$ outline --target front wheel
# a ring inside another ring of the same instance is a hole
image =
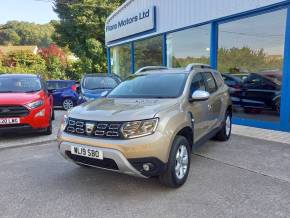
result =
[[[172,188],[177,188],[181,186],[186,182],[188,175],[190,167],[190,160],[191,156],[190,155],[191,151],[190,146],[188,141],[185,137],[181,136],[176,136],[176,137],[172,145],[169,158],[167,165],[166,170],[159,178],[160,182],[165,185]]]
[[[44,134],[45,135],[51,135],[52,133],[52,120],[50,117],[49,126],[45,129]]]

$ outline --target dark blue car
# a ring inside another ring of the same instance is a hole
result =
[[[81,81],[79,92],[80,92],[79,103],[79,104],[87,101],[94,100],[98,98],[102,97],[102,93],[109,92],[113,89],[120,83],[121,83],[121,79],[117,76],[112,74],[111,75],[105,74],[87,74],[85,75],[84,75]]]
[[[54,102],[54,106],[59,106],[66,110],[68,110],[73,107],[77,105],[78,99],[77,89],[76,82],[72,80],[50,80],[48,81],[47,82],[47,86],[49,93],[51,93],[53,97]]]

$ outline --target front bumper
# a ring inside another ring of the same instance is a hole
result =
[[[71,154],[71,146],[74,145],[81,145],[79,144],[68,142],[61,142],[59,145],[59,150],[63,157],[74,162],[94,167],[108,170],[122,173],[126,174],[143,178],[147,178],[147,176],[145,176],[133,167],[120,151],[114,149],[97,147],[99,151],[103,151],[103,157],[104,157],[103,161],[98,160],[94,160],[74,155]]]

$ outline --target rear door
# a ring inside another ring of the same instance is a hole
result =
[[[189,108],[188,109],[191,113],[193,117],[194,121],[194,142],[198,141],[200,139],[206,134],[207,134],[209,126],[208,125],[208,115],[209,117],[208,110],[208,102],[207,100],[205,101],[196,101],[189,104]],[[206,87],[203,76],[202,77],[201,73],[197,73],[193,78],[191,84],[189,93],[189,97],[192,96],[193,92],[197,91],[198,90],[206,91]]]
[[[206,87],[206,92],[207,90],[210,94],[210,96],[208,102],[208,121],[209,131],[213,130],[215,128],[219,125],[219,119],[221,115],[222,109],[222,92],[220,92],[215,79],[212,73],[210,72],[203,72],[202,75],[203,75]]]
[[[50,91],[53,97],[54,101],[54,105],[57,106],[61,106],[62,102],[62,97],[61,99],[62,92],[61,90],[62,86],[62,82],[60,81],[52,81],[51,83],[52,85],[50,89]]]

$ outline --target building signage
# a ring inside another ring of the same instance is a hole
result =
[[[155,7],[151,7],[153,8],[147,8],[131,14],[126,14],[126,17],[115,20],[114,18],[106,24],[105,28],[106,34],[106,41],[108,42],[117,40],[126,37],[140,33],[148,31],[155,29]]]

